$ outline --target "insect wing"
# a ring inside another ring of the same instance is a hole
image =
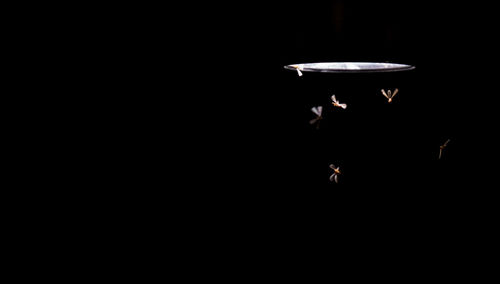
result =
[[[384,96],[389,99],[389,97],[386,93],[384,89],[381,90],[381,91]]]
[[[395,98],[394,97],[398,92],[399,90],[396,88],[394,92],[393,94],[392,92],[391,98]]]
[[[335,177],[336,179],[336,174],[332,174],[329,179],[331,180],[329,181],[334,181]]]
[[[321,115],[321,112],[320,107],[313,107],[311,110],[312,112],[319,116]]]

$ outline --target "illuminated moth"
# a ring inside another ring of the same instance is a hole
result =
[[[338,103],[340,102],[336,99],[335,95],[332,95],[331,99],[332,101],[333,106],[338,107],[342,107],[340,108],[346,109],[347,105],[345,104]]]
[[[333,174],[329,177],[330,181],[336,181],[334,182],[338,183],[338,177],[341,173],[340,171],[340,167],[335,167],[335,165],[334,164],[330,164],[329,167],[333,170]]]
[[[399,90],[396,88],[393,93],[391,90],[388,90],[387,92],[383,89],[381,89],[382,94],[387,98],[389,103],[391,103],[393,98],[397,94]]]
[[[316,129],[320,128],[319,127],[320,120],[322,119],[322,111],[323,107],[321,106],[317,106],[319,107],[314,107],[310,110],[317,116],[309,122],[311,125],[316,124]]]
[[[443,150],[444,150],[450,141],[450,139],[449,139],[442,145],[440,145],[439,150],[439,159],[441,159]]]
[[[294,68],[297,72],[299,77],[303,76],[303,72],[302,74],[303,68],[301,66],[297,65],[290,65],[290,67]]]

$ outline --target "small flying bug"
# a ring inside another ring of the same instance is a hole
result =
[[[347,105],[345,104],[338,103],[340,102],[336,99],[335,95],[332,95],[331,99],[332,101],[332,105],[336,107],[340,107],[341,108],[346,109]]]
[[[444,150],[450,141],[450,139],[449,139],[442,145],[440,145],[439,150],[439,155],[438,159],[441,159],[443,150]]]
[[[338,176],[341,174],[340,167],[335,167],[335,165],[334,164],[330,164],[329,167],[333,170],[333,174],[331,175],[329,179],[333,182],[334,180],[337,184],[338,182]]]
[[[290,65],[290,67],[294,68],[297,72],[299,77],[303,76],[303,72],[302,74],[303,68],[301,66],[297,65]]]
[[[381,89],[382,94],[387,98],[389,103],[391,103],[393,98],[397,94],[399,90],[396,88],[393,93],[391,90],[388,90],[387,92],[383,89]]]
[[[310,110],[317,116],[309,122],[311,125],[316,124],[316,129],[319,129],[319,124],[323,117],[322,116],[322,111],[323,107],[321,106],[317,106],[319,107],[314,107]]]

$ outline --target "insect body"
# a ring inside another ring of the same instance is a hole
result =
[[[345,104],[338,103],[340,102],[336,99],[335,95],[332,95],[331,99],[332,101],[332,105],[336,107],[340,107],[341,108],[346,109],[347,105]]]
[[[399,90],[396,88],[393,93],[391,90],[389,90],[386,92],[383,88],[381,91],[383,95],[387,98],[389,103],[391,103],[393,98],[397,94]]]
[[[330,164],[329,168],[330,167],[333,171],[333,173],[330,177],[330,181],[336,181],[334,182],[338,183],[338,176],[341,174],[340,167],[335,167],[335,165],[334,164]]]

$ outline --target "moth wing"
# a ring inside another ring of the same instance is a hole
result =
[[[381,91],[384,96],[389,99],[389,97],[386,93],[384,89],[381,89]]]
[[[332,95],[331,98],[333,102],[337,102],[336,97],[335,95]]]
[[[334,175],[334,179],[337,184],[338,182],[338,175]]]
[[[450,141],[450,139],[448,139],[443,145],[443,146],[447,146],[447,145]]]
[[[348,108],[347,107],[347,105],[345,104],[340,104],[338,105],[344,109]]]
[[[392,92],[391,98],[395,98],[394,97],[398,92],[399,91],[397,87],[394,92],[393,94]]]
[[[319,108],[319,107],[314,107],[310,110],[315,114],[319,116],[320,114],[321,116],[321,112]]]
[[[336,179],[336,174],[332,174],[329,179],[331,180],[329,181],[334,181],[335,177]]]
[[[329,167],[334,170],[336,169],[335,165],[334,164],[330,164]]]
[[[322,115],[322,111],[323,107],[322,106],[318,106],[317,109],[319,113],[318,115],[321,116]]]

